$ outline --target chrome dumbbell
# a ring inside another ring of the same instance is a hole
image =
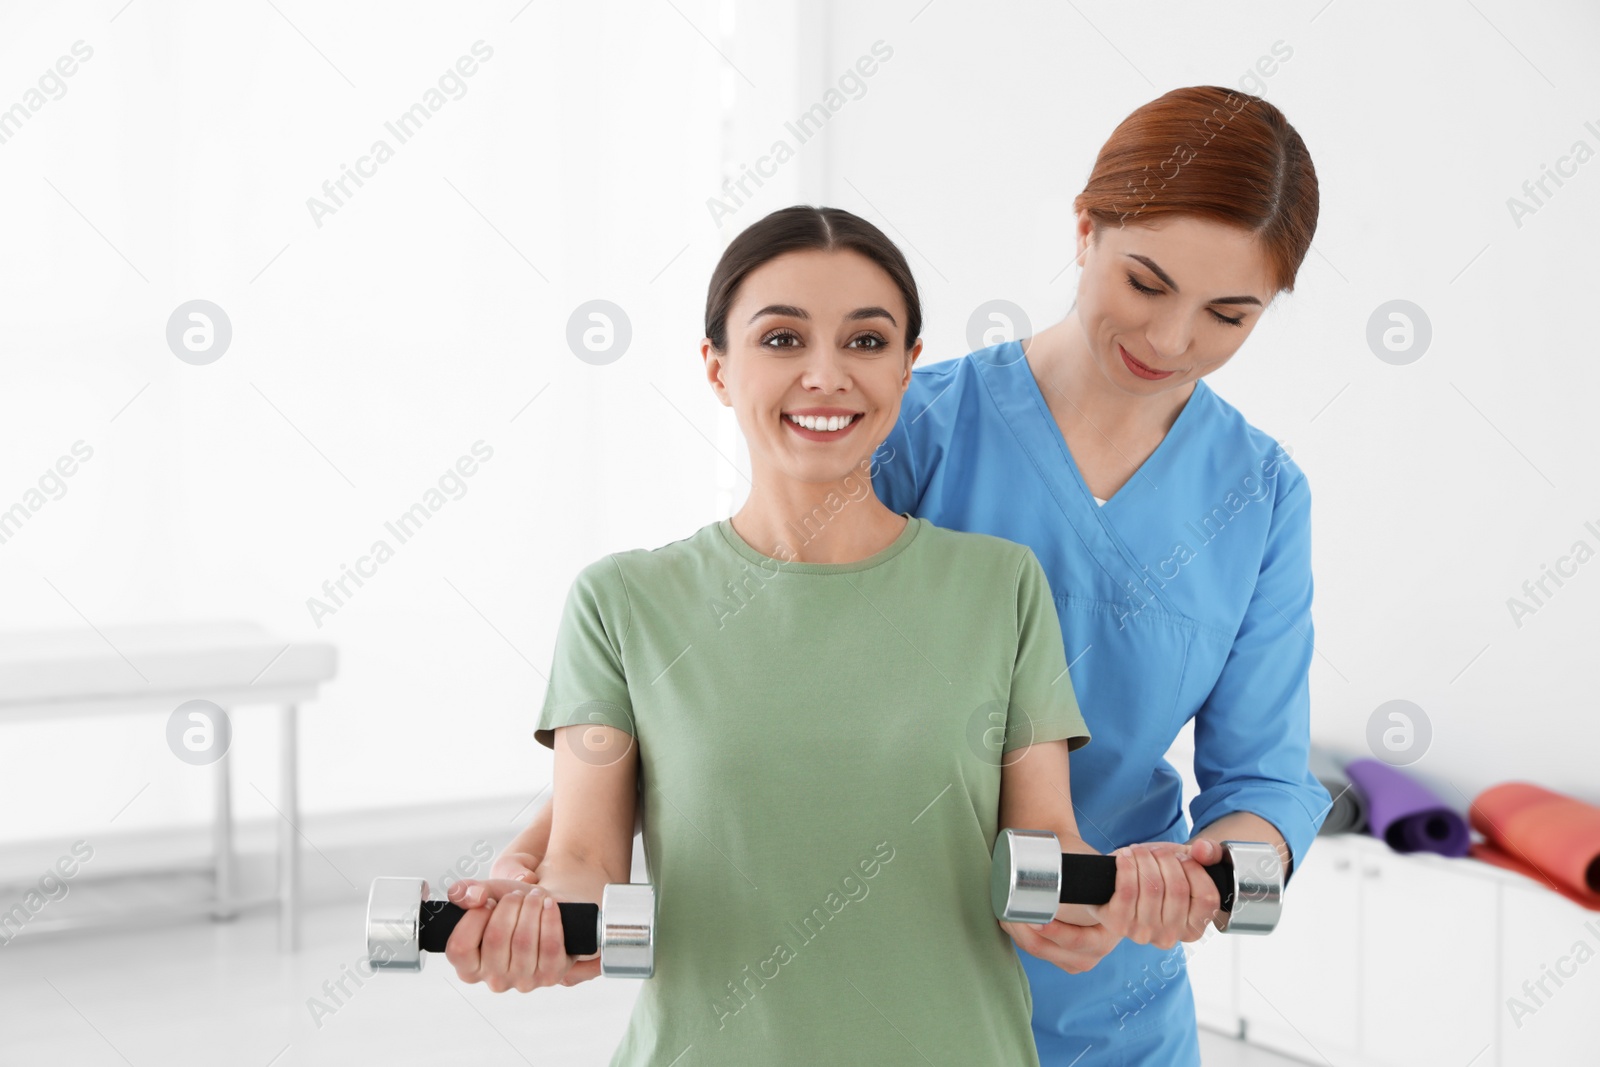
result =
[[[1004,921],[1040,924],[1051,921],[1061,903],[1098,905],[1108,903],[1115,893],[1116,856],[1062,853],[1057,835],[1044,831],[1005,829],[997,836],[991,862],[991,901],[995,916]],[[1277,850],[1268,843],[1224,841],[1222,860],[1205,868],[1221,895],[1221,914],[1215,921],[1216,929],[1239,934],[1268,934],[1279,922],[1283,881],[1282,865]]]
[[[577,957],[600,953],[602,974],[610,977],[647,978],[653,976],[653,934],[655,922],[655,899],[653,887],[647,884],[611,884],[604,887],[601,904],[558,901],[567,955]],[[444,952],[450,935],[466,910],[446,900],[429,900],[429,887],[425,879],[408,877],[379,877],[372,882],[366,916],[367,961],[373,970],[420,972],[424,961],[423,952]]]

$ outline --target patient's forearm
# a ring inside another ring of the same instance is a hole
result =
[[[553,797],[547,799],[536,811],[531,821],[501,852],[502,857],[514,854],[520,854],[531,858],[527,862],[530,867],[535,867],[548,850],[553,811]]]
[[[501,857],[517,854],[522,854],[533,858],[529,865],[535,867],[548,850],[553,817],[553,794],[536,811],[530,823],[500,853]],[[642,833],[642,804],[636,804],[633,835]]]
[[[597,856],[556,852],[545,857],[536,869],[537,883],[546,889],[559,900],[600,903],[605,885],[613,883],[627,883],[631,872],[609,866]]]

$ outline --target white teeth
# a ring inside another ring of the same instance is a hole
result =
[[[784,417],[798,425],[814,431],[829,432],[838,430],[849,424],[855,416],[834,416],[826,417],[803,415],[785,415]]]

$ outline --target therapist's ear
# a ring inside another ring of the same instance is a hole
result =
[[[1079,211],[1075,231],[1075,242],[1076,246],[1075,261],[1079,268],[1083,266],[1083,259],[1090,246],[1094,231],[1093,222],[1087,209]]]

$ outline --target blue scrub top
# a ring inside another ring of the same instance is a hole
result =
[[[1200,381],[1156,451],[1103,506],[1094,503],[1018,343],[1014,341],[915,369],[896,425],[875,456],[873,485],[883,503],[945,527],[991,534],[1030,546],[1049,576],[1076,695],[1093,737],[1070,757],[1072,799],[1081,836],[1102,853],[1138,841],[1188,840],[1180,775],[1163,757],[1186,722],[1194,719],[1194,772],[1200,790],[1188,813],[1197,828],[1238,810],[1257,814],[1282,832],[1294,862],[1303,860],[1332,800],[1309,769],[1309,665],[1313,654],[1310,494],[1306,478],[1283,449]],[[1042,1067],[1199,1064],[1194,1011],[1182,943],[1166,951],[1124,940],[1092,969],[1076,976],[1018,950],[1032,987],[1034,1032]]]

